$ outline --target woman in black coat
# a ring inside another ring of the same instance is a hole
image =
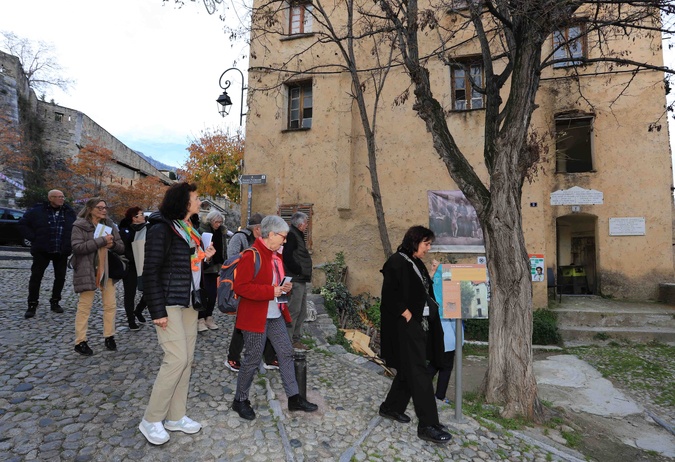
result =
[[[438,308],[433,292],[432,281],[422,259],[430,249],[434,236],[433,231],[421,226],[414,226],[407,231],[396,253],[389,258],[381,271],[384,277],[381,302],[381,353],[388,366],[396,369],[397,373],[385,400],[380,406],[379,415],[403,423],[410,422],[410,418],[404,413],[411,398],[418,418],[418,435],[421,439],[438,443],[448,443],[452,437],[439,422],[431,375],[427,374],[427,360],[440,365],[443,353],[443,335]]]
[[[136,318],[141,323],[146,323],[145,319],[142,315],[142,311],[146,306],[145,300],[142,296],[137,306],[134,308],[136,294],[138,287],[138,274],[137,274],[135,257],[132,244],[135,238],[137,232],[141,231],[146,225],[145,217],[141,208],[137,206],[126,209],[125,218],[120,221],[119,228],[120,234],[125,246],[125,255],[129,261],[129,269],[123,280],[124,294],[124,305],[130,331],[136,331],[141,328],[136,322]]]

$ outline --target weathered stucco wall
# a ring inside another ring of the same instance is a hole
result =
[[[547,268],[570,263],[558,260],[559,253],[570,254],[557,230],[558,223],[592,223],[592,229],[581,230],[595,238],[598,290],[605,295],[642,299],[656,298],[658,282],[673,281],[671,163],[666,122],[661,130],[649,130],[649,123],[661,120],[665,101],[662,72],[645,71],[637,74],[589,75],[606,70],[600,67],[584,70],[578,84],[566,78],[573,71],[565,69],[545,70],[532,123],[543,141],[544,155],[532,183],[524,186],[522,204],[525,238],[529,253],[544,254]],[[373,205],[365,141],[358,110],[349,96],[351,81],[347,73],[312,76],[313,104],[312,129],[285,131],[287,102],[283,89],[258,93],[255,88],[272,87],[281,82],[298,80],[297,76],[261,72],[258,67],[282,62],[313,41],[311,37],[265,43],[265,48],[254,40],[249,75],[250,102],[246,130],[245,174],[267,174],[267,184],[253,186],[252,210],[275,214],[280,204],[313,203],[313,258],[316,265],[332,260],[338,251],[344,252],[349,269],[348,283],[353,293],[366,291],[379,296],[384,258]],[[397,106],[393,102],[411,86],[408,77],[398,68],[392,69],[380,101],[377,126],[378,170],[390,240],[395,250],[407,228],[416,224],[429,225],[427,190],[457,190],[432,145],[423,123],[412,110],[413,98]],[[593,172],[571,174],[555,173],[555,115],[569,110],[593,114]],[[483,158],[483,111],[448,112],[448,124],[455,139],[478,173],[487,181]],[[602,191],[604,204],[583,206],[574,212],[570,206],[550,206],[550,193],[575,186]],[[435,97],[449,110],[451,103],[449,69],[437,60],[429,63]],[[646,217],[646,236],[609,236],[609,219],[616,217]],[[648,40],[628,44],[635,60],[646,59],[661,65],[662,56],[653,54]],[[547,283],[533,283],[534,306],[547,305]],[[333,59],[334,53],[321,49],[306,58],[317,66],[324,59]],[[476,262],[476,254],[456,254],[446,256],[462,262]],[[315,283],[324,281],[318,270]],[[630,85],[616,98],[630,79]],[[441,259],[447,255],[429,255]],[[467,47],[463,52],[476,52]]]

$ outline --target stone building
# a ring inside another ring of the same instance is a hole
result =
[[[46,157],[50,162],[75,156],[79,153],[80,148],[94,140],[102,147],[112,151],[115,162],[110,168],[112,175],[104,181],[130,187],[134,180],[149,176],[157,177],[166,185],[173,183],[169,176],[169,172],[159,170],[130,148],[125,145],[84,113],[49,102],[39,100],[29,85],[18,58],[0,51],[0,109],[5,116],[2,130],[19,130],[19,111],[24,108],[33,112],[43,125],[42,146]],[[23,188],[23,179],[19,173],[3,166],[0,178],[0,205],[14,206]]]
[[[528,253],[535,254],[547,277],[533,284],[534,306],[547,305],[547,281],[565,282],[569,293],[591,293],[622,298],[656,299],[658,283],[673,281],[672,168],[665,114],[664,72],[644,70],[637,73],[599,72],[597,67],[575,71],[573,57],[595,53],[573,25],[555,36],[577,37],[568,50],[570,61],[544,69],[531,126],[544,137],[547,153],[533,182],[524,184],[522,198],[523,223]],[[252,210],[287,215],[300,208],[312,217],[307,239],[316,265],[333,260],[339,250],[345,253],[351,291],[379,294],[384,257],[373,205],[365,139],[357,106],[350,97],[352,82],[348,72],[303,73],[303,69],[318,68],[337,59],[331,45],[314,45],[320,22],[313,20],[311,2],[294,2],[276,10],[279,29],[263,37],[253,33],[249,74],[249,110],[246,125],[245,174],[266,174],[267,183],[253,186]],[[481,254],[480,238],[470,211],[464,210],[464,222],[454,218],[464,205],[421,120],[412,109],[413,96],[401,104],[393,104],[411,85],[402,68],[392,68],[380,100],[377,128],[378,172],[390,239],[395,250],[407,228],[416,224],[438,226],[449,245],[437,246],[436,258],[474,264]],[[483,96],[469,90],[468,77],[482,79],[482,65],[471,60],[478,52],[475,43],[469,42],[455,51],[459,65],[450,67],[437,60],[428,61],[434,95],[447,110],[447,120],[456,142],[484,179],[488,176],[483,161]],[[618,40],[613,46],[631,53],[631,59],[663,66],[661,51],[654,52],[655,40],[643,37],[630,42]],[[345,12],[337,8],[332,13],[337,25]],[[555,38],[551,38],[544,53],[553,53]],[[434,210],[435,191],[444,208]],[[356,49],[359,58],[366,58],[370,50]],[[287,73],[273,72],[286,64]],[[662,127],[650,123],[661,121]]]

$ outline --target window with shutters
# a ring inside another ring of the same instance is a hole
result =
[[[290,221],[293,214],[297,212],[305,213],[308,217],[308,226],[304,233],[307,249],[311,251],[312,247],[312,222],[313,212],[312,214],[313,204],[287,204],[279,206],[278,213],[290,226]]]

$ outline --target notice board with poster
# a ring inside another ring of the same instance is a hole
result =
[[[488,317],[489,293],[489,283],[486,264],[441,264],[433,276],[433,285],[435,297],[439,304],[442,318],[453,319],[472,319]]]

